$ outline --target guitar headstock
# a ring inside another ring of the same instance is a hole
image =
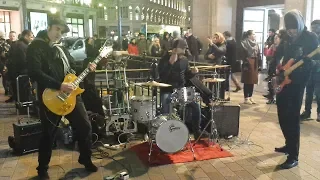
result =
[[[113,48],[110,46],[104,46],[102,47],[101,47],[99,51],[100,51],[100,55],[101,57],[105,57],[109,55],[113,52]]]

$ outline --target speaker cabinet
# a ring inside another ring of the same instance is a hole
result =
[[[237,104],[233,104],[227,103],[222,105],[214,107],[213,118],[216,124],[219,135],[221,137],[227,138],[229,136],[238,136],[239,132],[239,127],[240,109],[240,105]],[[207,107],[202,109],[202,127],[204,128],[211,118],[211,113],[210,108]],[[210,124],[207,129],[208,133],[209,132],[211,131],[210,126],[211,128]]]
[[[14,145],[13,149],[15,153],[19,154],[23,154],[35,151],[39,150],[38,149],[42,131],[41,124],[42,123],[38,120],[30,120],[26,121],[22,121],[21,123],[15,123],[13,124],[14,136]]]

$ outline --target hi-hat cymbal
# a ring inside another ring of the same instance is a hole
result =
[[[168,87],[172,86],[169,84],[161,83],[154,81],[148,81],[150,82],[135,83],[133,84],[135,85],[142,86],[157,87]]]
[[[224,82],[225,80],[226,79],[218,78],[208,78],[201,80],[204,82],[211,83],[220,82]]]

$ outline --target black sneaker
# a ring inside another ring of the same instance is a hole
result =
[[[5,103],[9,103],[14,101],[14,99],[15,98],[11,97],[5,101]]]
[[[304,111],[300,116],[300,120],[303,121],[310,119],[311,115],[311,112]]]
[[[237,92],[241,90],[242,89],[238,87],[232,92]]]
[[[289,159],[289,157],[284,163],[280,165],[280,168],[285,169],[290,169],[298,165],[298,160],[293,159]]]
[[[267,103],[266,101],[266,104],[275,104],[276,102],[277,101],[273,99],[269,99]]]
[[[91,162],[93,161],[90,161],[86,162],[80,159],[78,160],[79,164],[80,164],[84,165],[86,170],[89,172],[97,172],[98,170],[98,168]]]
[[[275,148],[275,152],[283,153],[287,154],[288,152],[288,150],[286,146],[282,146],[284,147]]]
[[[41,180],[50,180],[50,178],[48,174],[48,172],[38,172],[38,179]]]

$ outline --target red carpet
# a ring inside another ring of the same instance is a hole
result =
[[[189,144],[185,145],[189,148],[187,150],[181,151],[174,154],[168,154],[164,152],[163,152],[154,144],[150,163],[148,162],[149,146],[148,142],[142,143],[131,147],[131,150],[135,152],[139,158],[145,165],[149,166],[153,166],[169,164],[181,163],[194,161],[200,161],[204,160],[220,158],[229,157],[234,156],[229,152],[227,151],[222,149],[217,145],[216,145],[209,147],[207,146],[207,142],[203,141],[199,142],[193,147],[195,152],[195,160],[193,158],[192,152],[191,152]]]

